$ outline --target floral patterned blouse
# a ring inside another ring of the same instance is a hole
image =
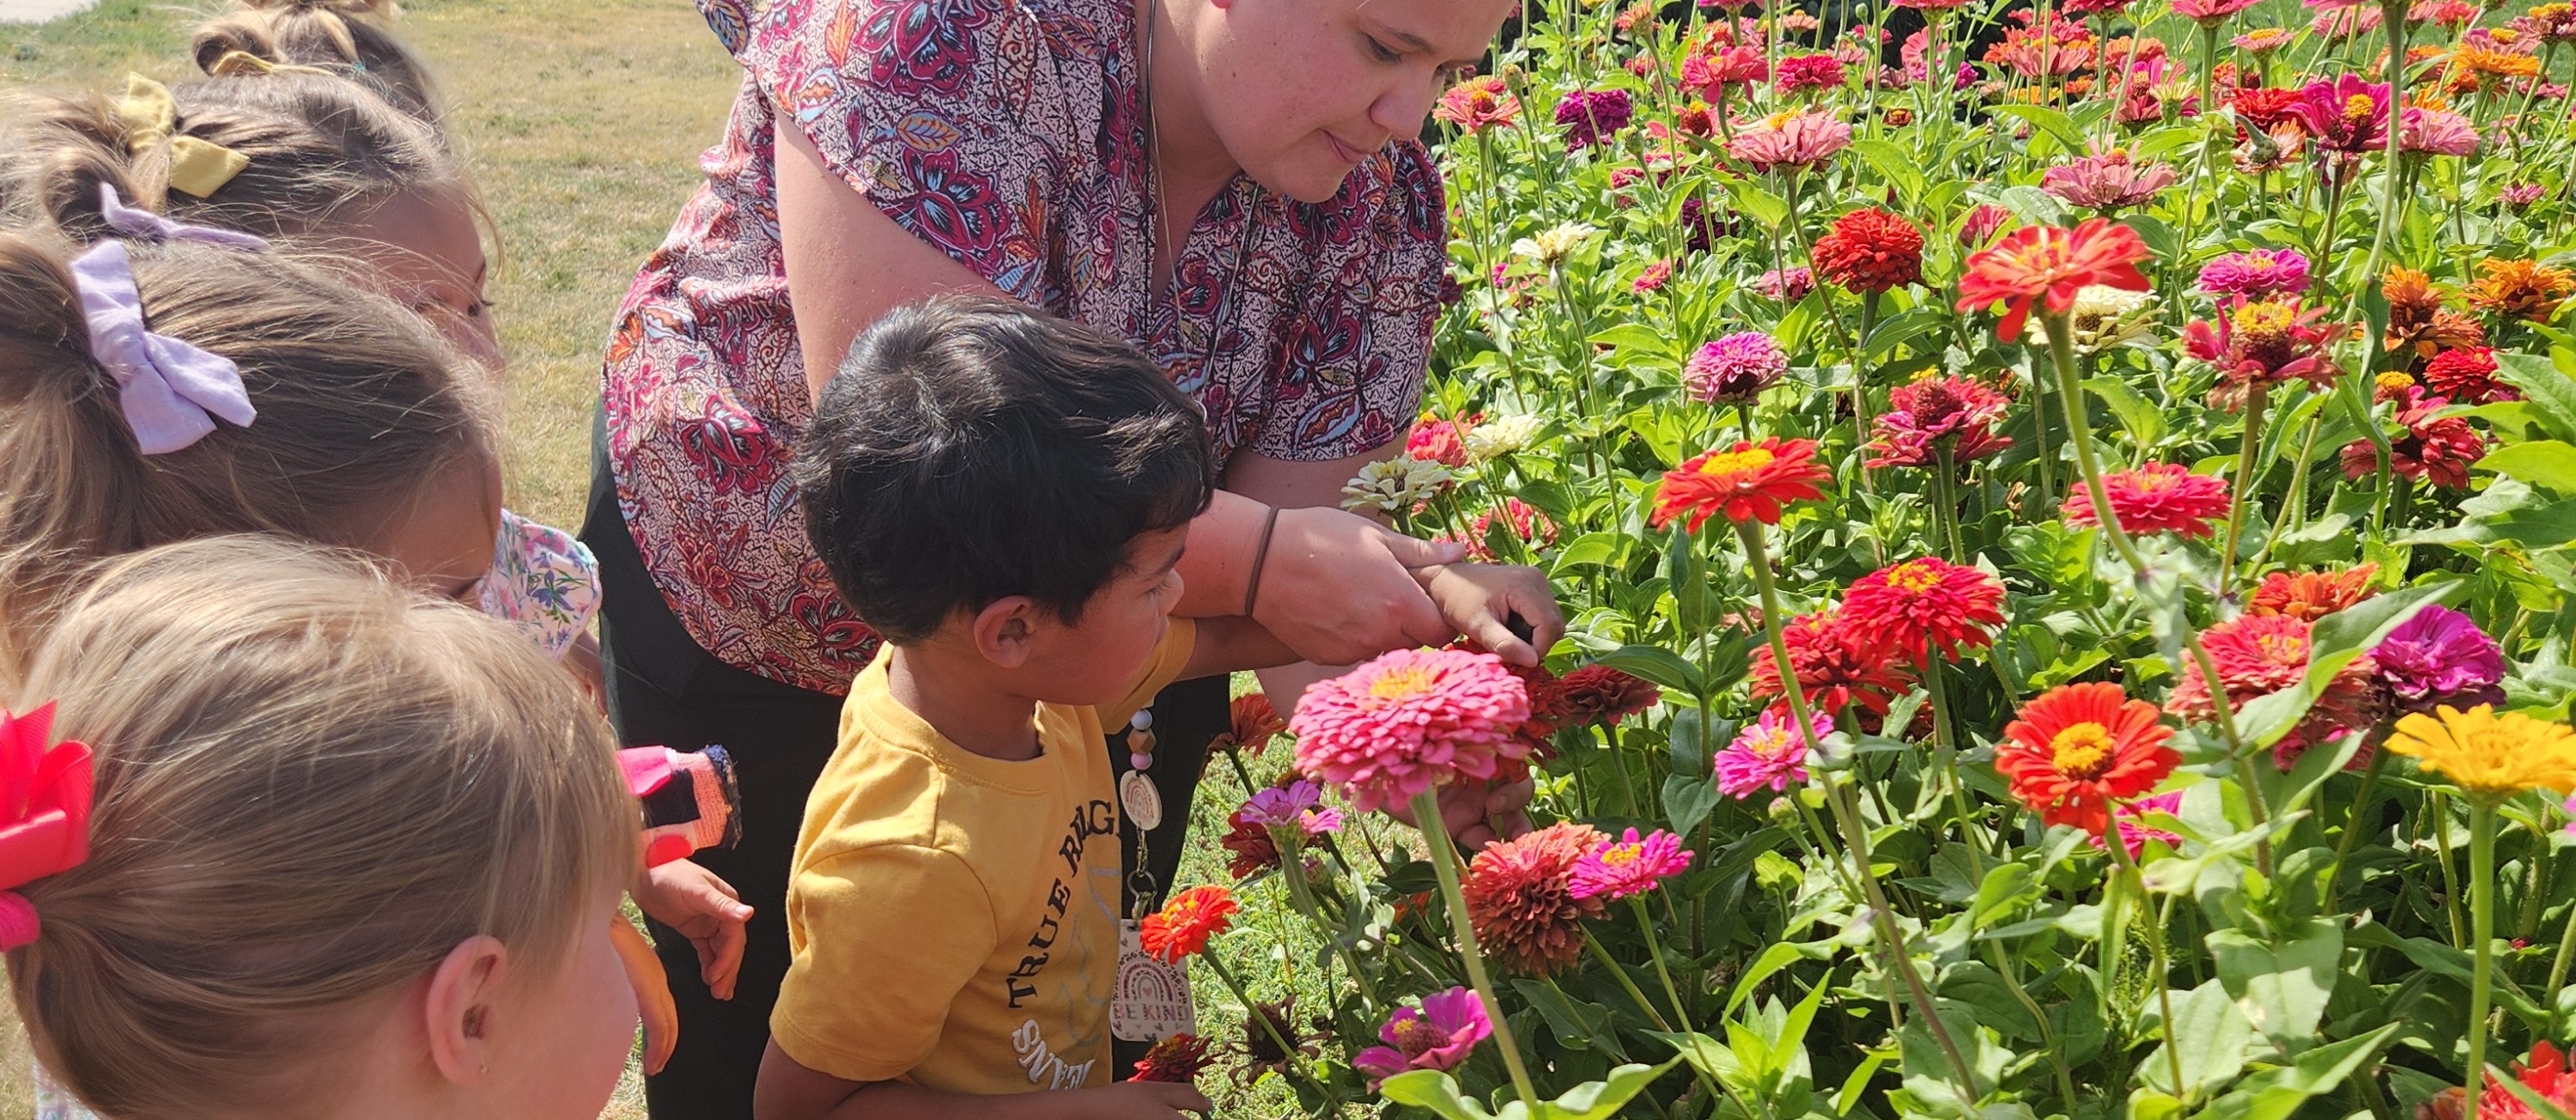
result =
[[[1436,169],[1420,145],[1401,138],[1362,162],[1327,203],[1298,204],[1238,176],[1191,224],[1167,294],[1150,293],[1152,223],[1132,0],[698,0],[704,16],[747,73],[722,142],[701,157],[707,177],[627,293],[606,357],[604,394],[619,501],[648,568],[692,638],[724,661],[803,688],[839,693],[873,655],[875,639],[841,604],[806,539],[786,465],[812,410],[784,276],[774,192],[773,113],[787,111],[835,171],[892,219],[1015,297],[1128,338],[1152,354],[1208,416],[1219,462],[1244,449],[1286,460],[1323,460],[1366,452],[1402,436],[1419,401],[1446,258],[1444,200]]]

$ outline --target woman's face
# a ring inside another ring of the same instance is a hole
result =
[[[1196,98],[1218,140],[1252,179],[1300,201],[1319,202],[1332,198],[1351,169],[1394,137],[1417,135],[1447,78],[1479,59],[1515,5],[1511,0],[1162,0],[1168,3],[1206,3]]]

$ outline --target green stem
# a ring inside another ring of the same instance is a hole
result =
[[[2576,957],[2576,905],[2570,905],[2567,922],[2554,958],[2543,997],[2554,1011],[2560,1006],[2559,993],[2563,990],[2570,971],[2572,957]],[[2553,1033],[2553,1037],[2563,1037],[2564,1023],[2561,1030]]]
[[[1458,857],[1443,826],[1435,791],[1427,790],[1413,796],[1412,807],[1417,825],[1426,839],[1465,970],[1491,1024],[1493,1035],[1519,1098],[1534,1108],[1541,1102],[1492,987],[1467,909],[1460,880]]]
[[[2170,999],[2169,967],[2163,927],[2164,916],[2147,905],[2148,898],[2141,871],[2130,857],[2125,841],[2118,835],[2116,821],[2109,835],[2104,836],[2105,846],[2118,868],[2118,880],[2137,896],[2141,919],[2147,923],[2151,958],[2151,980],[2155,984],[2159,1000],[2160,1024],[2176,1094],[2186,1094],[2188,1089],[2174,1032],[2174,1017]]]
[[[2450,819],[2447,798],[2437,793],[2430,798],[2432,811],[2430,816],[2435,835],[2445,889],[2444,908],[2452,940],[2456,944],[2467,941],[2467,934],[2462,925],[2459,909],[2460,890],[2448,830]]]
[[[1654,969],[1668,997],[1672,1002],[1678,1022],[1684,1032],[1695,1033],[1687,1007],[1681,998],[1665,963],[1653,923],[1641,894],[1629,896],[1629,903],[1643,933]]]
[[[2326,911],[2330,913],[2340,912],[2339,899],[2340,879],[2357,836],[2363,815],[2370,809],[2376,784],[2387,764],[2388,750],[2373,750],[2371,760],[2363,775],[2356,798],[2343,823],[2325,889]]]
[[[2467,1120],[2478,1120],[2484,1081],[2492,966],[2492,909],[2495,815],[2494,805],[2473,796],[2470,803],[2471,847],[2471,902],[2474,949],[2474,966],[2468,1022]]]
[[[1299,837],[1279,835],[1291,830],[1274,830],[1274,841],[1285,840],[1289,842],[1277,844],[1281,855],[1282,878],[1292,902],[1301,914],[1320,929],[1329,933],[1332,927],[1324,918],[1305,873]],[[1367,973],[1362,967],[1355,948],[1342,937],[1334,936],[1332,941],[1348,968],[1360,991],[1364,1006],[1373,1012],[1381,1006]]]
[[[2259,450],[2269,392],[2269,384],[2257,380],[2248,387],[2240,453],[2235,468],[2235,479],[2230,498],[2230,508],[2220,560],[2218,591],[2224,597],[2230,590],[2255,472],[2255,459]]]
[[[1263,1031],[1288,1059],[1284,1067],[1292,1078],[1306,1081],[1333,1102],[1333,1111],[1338,1112],[1341,1098],[1330,1087],[1295,1061],[1301,1049],[1285,1038],[1270,1017],[1260,1013],[1247,990],[1212,953],[1198,953],[1198,959],[1209,967],[1245,1007],[1248,1019],[1259,1023]]]
[[[2036,1025],[2062,1102],[2070,1112],[2078,1101],[2069,1068],[2044,1011],[2025,990],[2010,957],[2003,952],[2001,941],[1990,940],[1985,942],[1989,964],[2003,977],[2017,1000]]]

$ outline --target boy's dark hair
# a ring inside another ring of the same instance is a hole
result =
[[[1206,507],[1215,489],[1206,429],[1197,407],[1142,353],[1108,334],[1003,299],[943,297],[890,313],[859,338],[822,395],[817,417],[801,438],[796,473],[809,537],[844,599],[867,625],[895,643],[924,641],[954,614],[1014,595],[1028,595],[1069,622],[1078,622],[1083,603],[1121,571],[1130,542],[1141,534],[1184,526]]]

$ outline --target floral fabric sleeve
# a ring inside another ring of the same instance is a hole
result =
[[[596,562],[589,548],[564,531],[536,523],[504,509],[496,543],[494,565],[481,584],[481,608],[488,615],[511,623],[552,658],[561,659],[582,633],[599,607],[601,595]]]
[[[1055,180],[1061,140],[1070,133],[1059,99],[1042,94],[1054,77],[1044,31],[1035,15],[1015,0],[788,0],[765,8],[740,0],[701,0],[702,10],[774,110],[794,121],[833,169],[902,226],[1014,296],[1039,302],[1046,258],[1044,224],[1046,185]]]

